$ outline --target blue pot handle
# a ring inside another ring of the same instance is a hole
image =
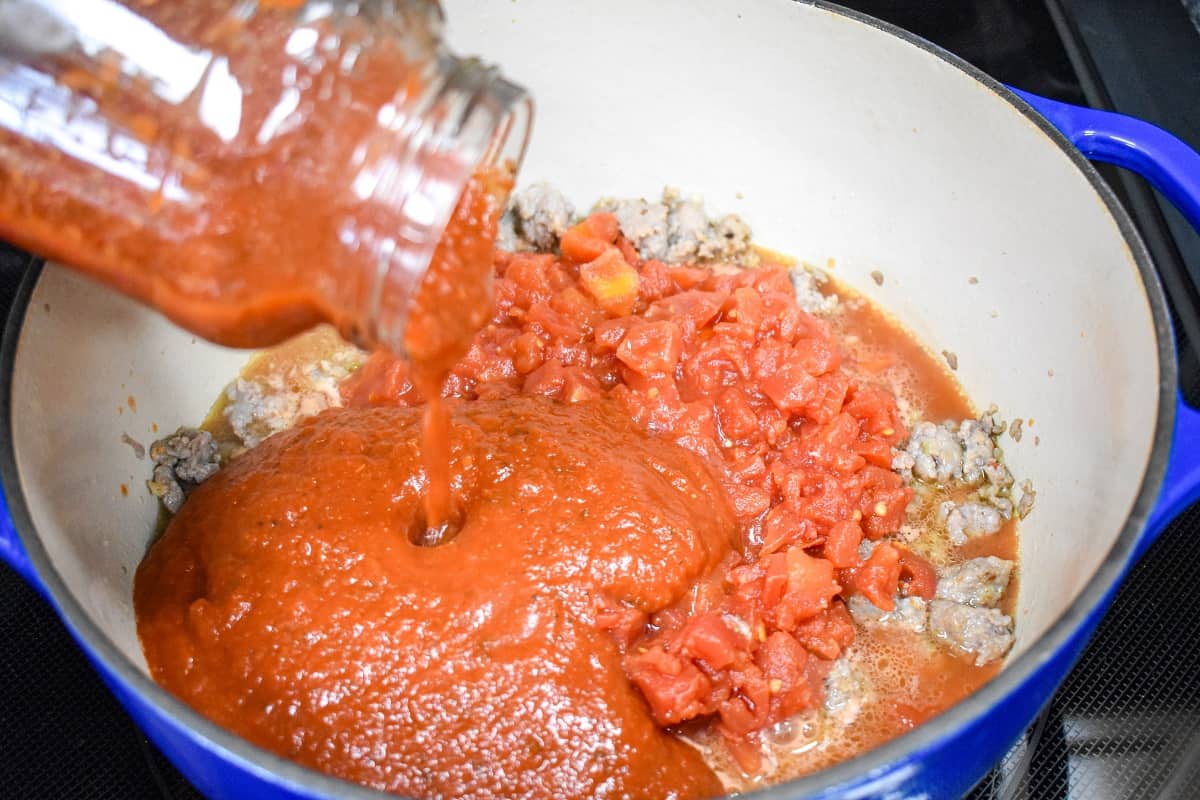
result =
[[[42,592],[42,584],[38,579],[18,536],[10,510],[2,488],[0,490],[0,560],[6,563],[34,587]]]
[[[1196,229],[1200,232],[1200,154],[1172,134],[1149,123],[1116,113],[1080,107],[1011,89],[1059,130],[1086,157],[1132,170],[1142,176],[1171,201]],[[1200,413],[1188,406],[1180,396],[1177,402],[1176,421],[1172,450],[1160,497],[1145,526],[1146,534],[1139,542],[1134,556],[1140,556],[1172,519],[1200,497]]]
[[[1177,402],[1176,421],[1171,454],[1159,499],[1148,519],[1145,527],[1146,533],[1139,541],[1134,554],[1135,559],[1139,557],[1176,516],[1200,498],[1200,412],[1190,407],[1180,396]]]
[[[1077,106],[1049,99],[1015,89],[1011,89],[1057,128],[1087,158],[1116,165],[1138,173],[1169,199],[1196,229],[1200,231],[1200,154],[1172,134],[1147,122],[1116,113]]]

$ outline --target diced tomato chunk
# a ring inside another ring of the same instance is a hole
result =
[[[645,318],[651,320],[672,320],[679,323],[691,333],[707,325],[717,317],[726,299],[725,295],[718,292],[690,290],[669,296],[652,304],[646,311]]]
[[[761,382],[761,389],[780,411],[787,413],[793,413],[803,410],[807,404],[819,397],[820,389],[819,380],[807,372],[800,363],[790,361],[783,364],[768,377]]]
[[[629,264],[617,249],[611,248],[604,251],[599,257],[582,265],[579,272],[581,285],[605,311],[614,316],[627,315],[632,311],[638,296],[639,278],[637,271]]]
[[[756,430],[757,416],[745,396],[739,389],[731,387],[720,394],[716,402],[717,415],[720,422],[722,434],[731,439],[742,439],[753,434]]]
[[[718,724],[718,730],[722,733],[725,746],[738,765],[746,774],[753,775],[761,772],[763,759],[761,744],[757,740],[750,737],[736,736]]]
[[[594,213],[565,232],[560,240],[560,251],[564,259],[575,264],[583,264],[594,260],[614,244],[620,231],[616,217],[609,213]]]
[[[658,372],[671,372],[679,362],[679,358],[683,351],[683,336],[677,323],[664,321],[657,322],[647,322],[630,329],[617,349],[617,357],[629,368],[644,375],[651,375]]]
[[[869,538],[877,539],[897,531],[903,522],[908,504],[912,498],[912,489],[905,487],[891,488],[877,488],[864,496],[861,510],[864,516],[863,527]]]
[[[631,681],[641,692],[646,699],[655,718],[660,725],[673,725],[712,711],[707,702],[712,686],[711,680],[689,659],[667,652],[660,646],[652,646],[644,652],[628,655],[625,660],[625,669]]]
[[[793,634],[797,641],[819,658],[831,660],[838,658],[844,650],[853,643],[855,636],[854,625],[845,604],[840,601],[834,601],[828,609],[799,624]]]
[[[722,670],[734,663],[744,650],[744,640],[731,630],[716,613],[708,613],[691,619],[680,632],[677,639],[680,648],[680,652],[690,657],[703,660],[708,666],[716,670]]]
[[[824,557],[836,568],[849,568],[858,565],[860,561],[858,551],[863,535],[862,527],[852,519],[840,520],[830,527],[826,537],[822,553]]]
[[[772,553],[786,546],[808,547],[818,542],[820,538],[816,527],[811,521],[800,517],[781,503],[771,509],[764,519],[762,527],[763,542],[759,551],[760,555]]]
[[[671,280],[678,289],[686,291],[702,284],[712,276],[712,272],[706,269],[684,265],[672,265],[667,267],[667,271]]]
[[[909,596],[918,596],[928,601],[934,599],[936,593],[938,578],[936,570],[926,559],[906,548],[898,548],[900,552],[900,576],[905,588],[905,593]]]
[[[805,371],[814,376],[824,375],[840,366],[841,356],[836,346],[832,341],[816,338],[801,338],[792,347],[793,358],[798,361]]]
[[[875,606],[886,611],[894,611],[894,596],[898,590],[900,577],[900,550],[895,546],[885,541],[875,545],[869,558],[853,571],[849,587],[861,594]]]
[[[636,639],[644,632],[648,619],[645,613],[631,606],[617,602],[605,597],[597,606],[595,620],[596,627],[609,633],[617,644],[622,653],[628,650]]]
[[[870,434],[880,436],[891,445],[897,444],[907,438],[907,431],[901,421],[895,398],[888,390],[873,384],[857,384],[851,388],[844,410],[862,422],[864,430]]]
[[[843,404],[849,383],[847,378],[839,373],[834,372],[814,379],[816,383],[814,391],[810,392],[802,406],[803,413],[815,422],[824,423],[834,418],[840,411]]]
[[[808,682],[805,668],[808,660],[808,653],[794,637],[781,631],[775,631],[769,635],[755,654],[755,661],[766,677],[771,697],[771,704],[777,718],[786,718],[815,705],[820,693]]]
[[[811,557],[801,547],[791,547],[785,554],[787,574],[787,583],[782,598],[769,612],[779,630],[793,631],[798,623],[815,615],[828,607],[832,599],[841,591],[841,587],[834,579],[834,567],[828,560]]]
[[[545,356],[545,345],[539,337],[532,331],[526,331],[518,336],[512,344],[513,352],[513,363],[516,370],[522,374],[527,374],[531,372],[542,364]]]

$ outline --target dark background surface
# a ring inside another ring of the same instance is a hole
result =
[[[970,799],[1198,797],[1200,752],[1200,593],[1196,590],[1195,565],[1200,564],[1200,509],[1182,514],[1133,570],[1091,646],[1046,711],[1004,761],[972,794]],[[1178,0],[1115,1],[1105,0],[983,0],[973,3],[926,0],[870,0],[846,4],[907,28],[951,50],[1004,82],[1057,99],[1118,109],[1162,124],[1200,148],[1200,37]],[[0,798],[169,798],[193,800],[198,796],[137,729],[100,682],[50,608],[12,572],[0,566],[0,750],[3,760]],[[1136,218],[1173,297],[1177,329],[1197,332],[1195,283],[1200,277],[1200,239],[1141,182],[1108,168],[1102,172]],[[26,258],[0,245],[0,314],[7,310]],[[1194,359],[1186,340],[1180,342],[1186,384],[1197,385]]]

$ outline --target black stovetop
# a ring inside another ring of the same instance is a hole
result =
[[[1200,592],[1196,592],[1193,565],[1200,562],[1200,504],[1180,517],[1135,567],[1088,650],[1047,709],[1012,752],[970,795],[970,800],[1177,798],[1194,797],[1200,773]],[[933,0],[862,0],[843,3],[905,27],[945,47],[1007,83],[1064,101],[1113,108],[1157,122],[1200,149],[1200,0],[979,0],[972,2]],[[4,761],[0,797],[101,799],[162,798],[194,800],[198,795],[140,732],[101,683],[50,608],[10,571],[0,566],[0,750]],[[1172,295],[1176,326],[1183,336],[1181,356],[1185,387],[1200,386],[1189,340],[1199,341],[1200,238],[1143,183],[1112,168],[1101,171],[1134,215]],[[0,244],[0,315],[7,311],[20,267]]]

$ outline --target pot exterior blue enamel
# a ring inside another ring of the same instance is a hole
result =
[[[1057,645],[1022,654],[1023,669],[1007,669],[989,685],[936,720],[869,755],[807,779],[765,790],[756,796],[779,799],[801,797],[959,798],[992,768],[1038,714],[1079,657],[1112,600],[1121,576],[1177,513],[1200,498],[1200,414],[1175,398],[1174,372],[1169,372],[1163,389],[1169,393],[1158,422],[1169,427],[1156,438],[1160,470],[1173,431],[1173,445],[1157,507],[1134,508],[1140,522],[1117,543],[1116,556],[1093,581],[1107,581],[1086,605],[1074,604],[1043,638]],[[137,686],[116,647],[80,632],[89,623],[79,609],[58,600],[68,591],[50,566],[25,506],[13,453],[3,456],[3,493],[8,502],[0,510],[0,556],[53,603],[101,676],[143,730],[197,788],[210,798],[261,798],[307,800],[326,797],[377,798],[381,795],[313,772],[250,747],[232,735],[204,721],[184,722],[183,704],[150,700]],[[1087,155],[1139,171],[1175,202],[1189,219],[1200,227],[1200,156],[1170,135],[1148,124],[1116,115],[1068,106],[1019,92],[1011,93],[957,61],[944,56],[1049,131],[1046,120],[1062,133],[1054,135],[1062,148],[1073,144]],[[2,367],[11,370],[28,288],[7,326]],[[932,47],[899,31],[871,22],[928,50]],[[10,424],[11,398],[3,397],[3,425]],[[11,436],[5,436],[3,448],[12,451]],[[864,19],[849,13],[850,22]]]

